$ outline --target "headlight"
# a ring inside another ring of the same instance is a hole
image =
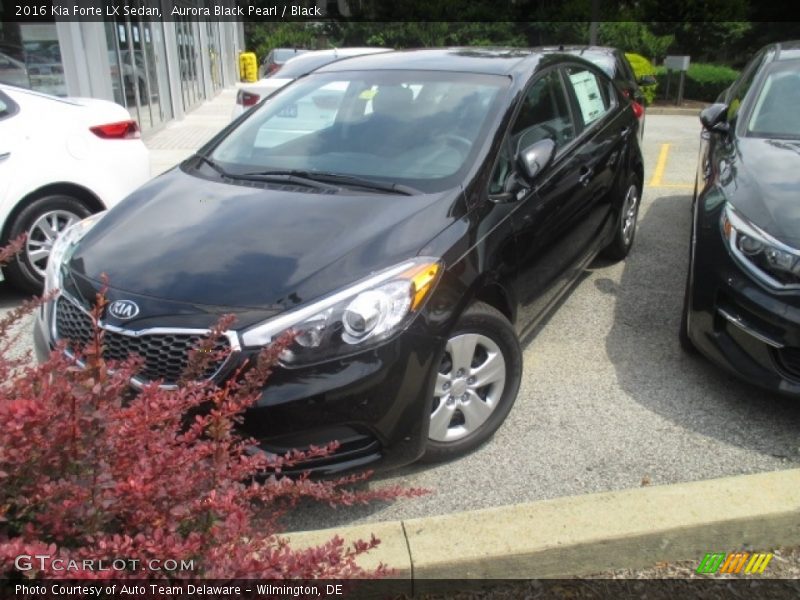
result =
[[[288,365],[306,364],[357,352],[383,341],[404,328],[425,303],[441,274],[441,262],[431,258],[416,258],[381,272],[316,302],[265,322],[245,331],[242,336],[244,345],[250,347],[264,346],[284,332],[290,330],[296,334],[293,344],[281,355],[281,361]]]
[[[726,204],[721,217],[722,233],[733,255],[754,275],[771,286],[781,288],[800,287],[800,250],[793,248],[774,238],[747,220],[730,205]]]
[[[59,235],[54,243],[49,256],[46,268],[44,294],[61,287],[61,268],[71,257],[78,243],[99,220],[104,216],[107,211],[103,211],[90,216],[66,229]]]

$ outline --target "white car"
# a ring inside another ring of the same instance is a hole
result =
[[[392,51],[390,48],[352,47],[307,52],[290,59],[272,76],[261,79],[257,82],[241,87],[237,95],[236,102],[232,114],[232,119],[236,118],[261,100],[300,77],[318,68],[341,59],[354,56]]]
[[[27,237],[23,253],[4,269],[3,275],[18,288],[33,293],[41,292],[46,264],[54,240],[65,228],[93,213],[110,208],[150,178],[149,153],[141,140],[138,125],[123,106],[105,100],[60,98],[14,86],[0,85],[0,243],[4,244],[24,233]]]

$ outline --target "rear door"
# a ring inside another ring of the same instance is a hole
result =
[[[574,158],[579,167],[583,191],[572,199],[570,209],[576,228],[575,238],[583,256],[594,254],[606,239],[611,223],[613,202],[618,199],[616,195],[620,177],[626,177],[626,145],[634,142],[635,120],[629,107],[622,111],[618,93],[608,77],[597,69],[581,64],[573,64],[564,66],[564,71],[567,87],[580,130],[578,145]]]
[[[586,193],[580,164],[576,162],[578,127],[561,70],[556,67],[534,77],[527,88],[507,137],[506,145],[495,169],[490,186],[490,194],[501,193],[509,177],[517,177],[514,158],[520,151],[545,138],[552,138],[556,144],[556,154],[551,166],[541,173],[532,189],[526,189],[523,196],[517,200],[521,205],[514,215],[514,225],[518,259],[517,296],[519,300],[517,319],[520,334],[536,322],[574,273],[574,265],[580,253],[581,242],[576,236],[574,206]]]

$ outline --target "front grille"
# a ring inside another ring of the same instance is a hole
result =
[[[800,348],[796,347],[785,347],[773,350],[773,355],[780,369],[791,378],[800,380]]]
[[[104,334],[103,347],[103,357],[107,360],[123,360],[133,355],[143,358],[142,366],[136,378],[143,383],[159,379],[166,385],[175,385],[187,367],[190,350],[196,347],[204,338],[203,334],[185,333],[159,333],[135,335],[106,330]],[[92,321],[88,314],[67,299],[60,297],[56,307],[56,334],[58,339],[66,340],[73,350],[82,349],[92,340]],[[210,363],[202,378],[211,378],[223,365],[224,359]],[[230,352],[230,344],[227,338],[220,338],[216,343],[214,351]]]

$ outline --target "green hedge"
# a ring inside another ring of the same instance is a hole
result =
[[[738,76],[739,72],[726,66],[701,63],[691,63],[686,75],[683,98],[685,99],[714,102],[722,91],[731,85]],[[656,74],[662,94],[666,92],[667,70],[663,67],[657,67]],[[670,84],[670,99],[677,98],[678,85],[680,76],[679,72],[673,72]]]
[[[646,75],[656,75],[656,69],[648,59],[638,54],[632,53],[626,53],[625,55],[633,69],[637,81]],[[658,84],[647,86],[639,86],[644,96],[646,105],[651,105],[655,99]]]

